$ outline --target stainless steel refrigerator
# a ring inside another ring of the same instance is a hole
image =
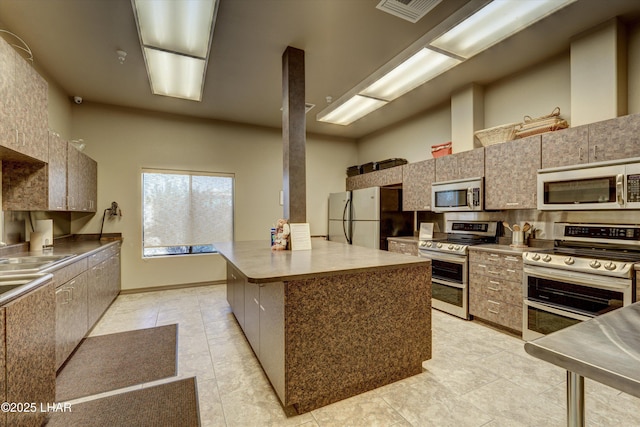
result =
[[[329,240],[379,249],[387,250],[388,246],[387,241],[388,237],[413,235],[413,212],[402,212],[402,190],[397,188],[373,187],[349,192],[331,193],[329,197]]]

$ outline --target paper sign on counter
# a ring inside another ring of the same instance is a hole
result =
[[[292,251],[301,250],[311,250],[311,245],[310,228],[308,223],[291,223],[290,226],[290,235],[291,249]]]

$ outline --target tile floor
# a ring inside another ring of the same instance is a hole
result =
[[[437,311],[433,312],[433,358],[423,363],[424,373],[302,415],[284,412],[233,316],[226,301],[225,285],[124,295],[117,299],[93,330],[92,336],[173,323],[179,323],[178,377],[197,376],[201,421],[203,426],[416,426],[565,426],[565,371],[526,355],[521,339],[494,330],[476,322],[468,322]],[[587,379],[586,392],[587,426],[640,426],[640,400]],[[168,379],[116,391],[120,392],[173,380]]]

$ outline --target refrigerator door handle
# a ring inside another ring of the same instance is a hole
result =
[[[346,217],[347,211],[350,207],[351,199],[348,199],[345,205],[343,212],[343,216],[342,220],[343,224],[343,230],[347,243],[349,244],[353,243],[351,241],[350,233],[350,229],[348,234],[346,227],[348,221],[347,221]],[[349,220],[349,224],[350,226],[350,222]]]

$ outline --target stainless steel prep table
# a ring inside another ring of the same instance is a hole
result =
[[[531,355],[567,370],[567,426],[584,426],[584,376],[640,398],[640,301],[631,305],[618,309],[535,340],[525,343],[525,350]]]

